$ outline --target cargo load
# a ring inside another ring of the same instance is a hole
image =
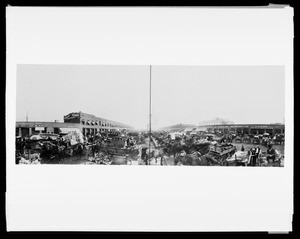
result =
[[[81,143],[85,142],[84,141],[82,132],[77,128],[60,128],[60,134],[64,139],[65,140],[70,142],[71,146]]]

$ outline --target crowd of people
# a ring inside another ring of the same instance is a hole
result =
[[[232,145],[235,141],[236,137],[246,138],[251,136],[245,134],[223,133],[216,133],[200,132],[196,134],[184,134],[186,133],[179,134],[172,140],[170,132],[158,131],[160,132],[154,132],[153,135],[159,144],[164,150],[165,152],[169,152],[169,155],[173,153],[174,158],[183,152],[186,154],[191,154],[196,151],[202,155],[206,155],[208,156],[213,155],[216,157],[209,158],[210,162],[214,162],[217,164],[221,165],[220,161],[226,162],[226,158],[233,158],[235,162],[235,165],[242,165],[257,166],[280,165],[281,161],[284,157],[278,150],[273,147],[274,142],[270,141],[266,144],[262,144],[256,143],[256,146],[252,147],[250,141],[241,141],[238,143],[242,143],[241,148],[236,148]],[[218,146],[220,154],[211,154],[210,150],[217,151],[216,148]],[[276,135],[268,135],[268,139],[274,139]],[[249,145],[246,152],[243,142],[247,145]],[[229,165],[228,161],[223,165]],[[240,155],[244,155],[240,159]],[[265,152],[265,147],[267,148]]]
[[[174,162],[180,158],[184,161],[188,157],[196,159],[188,162],[194,165],[203,165],[197,161],[201,156],[207,156],[201,159],[211,164],[219,164],[221,165],[219,161],[234,154],[237,162],[244,162],[240,158],[251,155],[248,165],[253,166],[257,166],[261,164],[261,159],[263,159],[268,163],[274,163],[277,159],[278,152],[272,147],[272,143],[268,143],[267,152],[263,152],[259,144],[252,148],[247,147],[247,153],[246,151],[243,142],[239,151],[231,144],[239,137],[245,138],[251,136],[245,135],[225,134],[204,132],[192,133],[182,133],[173,137],[171,132],[163,131],[155,131],[151,133],[151,147],[149,144],[149,132],[127,132],[123,131],[106,134],[87,135],[83,137],[83,142],[72,144],[68,138],[58,134],[57,137],[48,137],[38,140],[34,140],[29,137],[16,137],[16,163],[26,163],[39,162],[42,157],[44,162],[54,160],[58,162],[63,158],[75,156],[91,158],[100,163],[103,157],[107,162],[112,155],[121,155],[126,157],[132,155],[140,157],[143,164],[148,164],[150,159],[155,158],[156,162],[158,157],[163,158],[172,158]],[[220,149],[220,159],[209,155],[212,149],[218,146]],[[223,155],[225,151],[229,153]]]

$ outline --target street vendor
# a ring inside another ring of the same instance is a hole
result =
[[[268,163],[269,163],[271,159],[274,163],[275,159],[275,151],[273,147],[272,148],[272,144],[268,144],[267,148],[268,146],[267,153],[267,159]]]

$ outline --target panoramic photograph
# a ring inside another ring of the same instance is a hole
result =
[[[16,131],[15,164],[52,164],[158,166],[177,166],[284,167],[285,121],[284,95],[285,85],[285,66],[252,66],[142,65],[43,65],[21,64],[17,66],[16,109]]]

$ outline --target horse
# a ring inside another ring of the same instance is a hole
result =
[[[162,166],[163,164],[164,154],[165,154],[163,149],[161,148],[152,148],[154,149],[150,149],[150,156],[149,153],[149,149],[146,150],[145,155],[145,160],[149,160],[149,159],[153,158],[155,159],[155,163],[157,163],[157,158],[160,157],[161,163]]]
[[[260,140],[261,141],[258,135],[254,135],[251,143],[254,144],[260,144]]]
[[[182,145],[176,142],[171,142],[163,146],[163,152],[168,155],[171,156],[171,154],[174,158],[179,155],[182,151],[186,151],[187,153],[188,149],[188,146],[186,145]]]
[[[273,138],[274,143],[276,144],[280,144],[280,146],[283,142],[284,144],[284,135],[282,134],[276,134]]]
[[[252,143],[251,142],[251,139],[249,135],[245,135],[242,139],[242,142],[248,144]]]
[[[268,146],[266,145],[270,144],[271,140],[270,138],[263,138],[261,144],[264,146]]]
[[[174,159],[174,165],[181,165],[198,166],[208,166],[213,164],[212,159],[213,158],[209,155],[208,154],[202,155],[198,152],[195,152],[191,154],[187,154],[184,156],[179,156]]]
[[[242,141],[242,137],[238,136],[237,135],[234,139],[234,142],[237,143],[242,143],[243,139]]]

